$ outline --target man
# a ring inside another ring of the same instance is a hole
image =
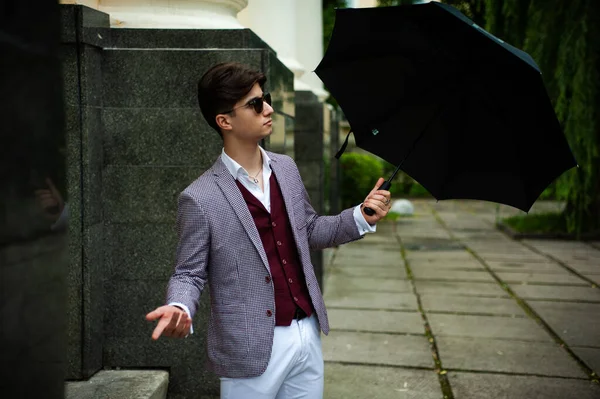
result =
[[[207,339],[209,367],[221,377],[221,398],[244,399],[321,398],[323,393],[323,359],[321,350],[320,331],[329,332],[327,315],[321,292],[310,259],[309,250],[326,248],[359,239],[365,232],[374,231],[374,225],[389,211],[390,193],[374,188],[361,205],[335,216],[318,216],[312,207],[295,163],[290,157],[265,151],[258,144],[272,132],[272,108],[269,94],[262,91],[267,78],[261,73],[234,62],[213,66],[201,79],[198,86],[200,108],[206,121],[223,137],[224,149],[214,165],[182,192],[179,198],[177,224],[179,240],[175,271],[168,285],[167,304],[146,315],[148,320],[160,320],[151,336],[157,340],[160,336],[185,337],[191,332],[191,323],[202,291],[206,284],[210,285],[211,310]],[[363,211],[365,205],[375,210],[375,214],[369,217]],[[375,187],[379,187],[384,181],[380,178]]]

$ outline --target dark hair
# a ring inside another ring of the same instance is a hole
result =
[[[200,108],[203,115],[208,124],[222,136],[220,129],[216,123],[215,116],[232,109],[237,102],[251,91],[253,86],[258,83],[262,88],[267,79],[265,75],[242,64],[236,63],[221,63],[212,67],[203,75],[198,84],[198,99]]]

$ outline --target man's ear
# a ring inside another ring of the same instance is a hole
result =
[[[229,117],[226,115],[222,114],[218,114],[215,118],[218,127],[222,130],[231,130],[232,128]]]

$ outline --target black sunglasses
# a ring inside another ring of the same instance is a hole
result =
[[[250,100],[244,105],[237,107],[225,112],[222,112],[222,114],[226,114],[232,112],[237,109],[244,107],[251,106],[253,107],[256,113],[261,114],[264,108],[264,102],[266,102],[270,107],[271,103],[271,94],[267,92],[260,97],[257,97]]]

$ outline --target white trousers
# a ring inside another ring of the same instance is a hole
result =
[[[298,398],[315,399],[322,399],[323,395],[324,375],[324,367],[320,333],[316,316],[314,314],[301,320],[292,320],[291,326],[276,326],[274,330],[274,336],[272,352],[266,371],[260,376],[252,378],[221,378],[221,399],[294,399]]]

